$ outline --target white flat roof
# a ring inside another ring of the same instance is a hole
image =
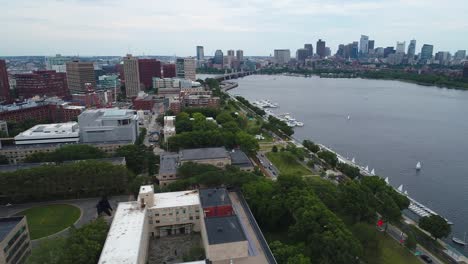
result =
[[[140,246],[144,237],[145,228],[144,228],[146,213],[146,209],[141,209],[136,201],[128,202],[119,203],[118,207],[108,234],[106,239],[105,244],[98,263],[101,264],[138,264],[138,259],[140,251]]]
[[[37,139],[58,138],[62,138],[79,137],[79,128],[77,122],[69,122],[67,123],[43,124],[37,125],[15,136],[15,140]]]
[[[158,193],[154,194],[154,206],[150,209],[165,208],[180,206],[198,205],[200,204],[198,192],[196,189],[191,191],[170,192],[164,193]]]

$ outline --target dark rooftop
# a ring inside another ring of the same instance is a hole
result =
[[[175,174],[177,170],[178,164],[179,155],[175,153],[164,153],[160,155],[160,166],[159,173],[173,173]]]
[[[229,158],[229,156],[227,150],[223,147],[216,147],[212,148],[205,148],[189,149],[181,150],[180,153],[180,159],[183,161],[197,160],[210,159],[225,158]]]
[[[210,245],[237,242],[246,240],[246,237],[239,221],[236,215],[229,216],[215,217],[205,218],[205,224],[208,238],[208,242]]]
[[[229,152],[230,158],[231,156],[231,164],[235,166],[245,167],[249,167],[253,166],[250,160],[246,154],[242,151],[240,150],[237,150]]]
[[[226,205],[230,205],[231,203],[228,193],[225,188],[221,188],[219,189],[200,189],[199,192],[200,201],[202,208],[217,206]]]
[[[12,217],[0,218],[0,241],[4,241],[3,240],[17,225],[23,218],[25,216],[18,216],[16,217]]]

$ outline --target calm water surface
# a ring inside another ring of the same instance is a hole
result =
[[[274,112],[290,112],[297,120],[305,123],[304,127],[295,129],[295,137],[300,140],[307,139],[329,146],[346,157],[355,157],[357,163],[375,169],[377,174],[383,177],[389,177],[391,184],[396,187],[402,184],[409,195],[447,218],[455,224],[452,228],[455,235],[463,239],[463,232],[468,232],[468,92],[429,87],[395,81],[352,79],[328,79],[316,77],[261,76],[256,75],[238,79],[239,87],[229,92],[246,97],[250,100],[269,99],[280,104],[280,108]],[[422,169],[418,174],[415,170],[415,165],[419,160],[422,164]],[[468,248],[463,253],[468,256]],[[461,252],[463,248],[456,246]]]

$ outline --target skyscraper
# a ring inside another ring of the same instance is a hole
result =
[[[369,37],[365,35],[361,35],[360,41],[359,52],[359,53],[364,55],[367,54],[368,54],[369,46],[368,48],[369,41]]]
[[[93,62],[82,62],[78,60],[74,60],[66,63],[66,70],[69,90],[73,92],[83,92],[87,90],[87,83],[90,83],[93,88],[97,87],[96,86],[96,81]]]
[[[194,58],[178,58],[176,61],[176,72],[177,78],[190,80],[195,81],[196,77],[196,62]]]
[[[397,41],[396,49],[396,53],[403,54],[405,53],[406,46],[406,42],[405,41],[401,42],[399,42]]]
[[[305,59],[308,57],[308,53],[309,51],[307,49],[303,48],[296,50],[296,58],[299,63],[305,63]]]
[[[422,64],[426,64],[433,56],[433,45],[425,44],[424,44],[421,49],[420,61]]]
[[[396,53],[395,52],[395,51],[394,47],[386,47],[384,50],[384,58],[387,58],[388,56],[388,55]]]
[[[131,54],[127,54],[123,59],[123,66],[125,78],[125,84],[126,96],[129,98],[138,96],[138,94],[140,91],[139,64],[138,59],[137,57],[133,57]]]
[[[408,47],[408,54],[407,52],[408,57],[410,60],[414,59],[415,54],[416,50],[416,39],[415,41],[414,39],[410,41],[410,43]]]
[[[459,60],[460,61],[465,59],[466,57],[466,50],[458,50],[454,55],[454,59],[457,60]]]
[[[274,57],[275,63],[280,64],[280,65],[288,63],[290,60],[290,50],[288,49],[278,49],[274,50]]]
[[[463,74],[463,78],[467,80],[468,80],[468,62],[466,62],[464,63]]]
[[[62,54],[56,54],[56,56],[54,57],[46,57],[46,62],[45,62],[47,71],[48,70],[54,70],[57,72],[61,72],[65,73],[66,71],[66,63],[72,60],[70,57],[65,57],[60,55]]]
[[[237,50],[236,52],[236,56],[238,61],[241,62],[244,60],[243,50]]]
[[[369,40],[368,43],[368,51],[374,50],[375,41],[373,40]]]
[[[155,59],[138,59],[138,67],[140,84],[143,86],[142,89],[148,89],[152,88],[152,79],[153,77],[157,77],[161,78],[162,77],[161,70],[161,62]]]
[[[304,44],[304,49],[308,50],[307,51],[307,57],[309,58],[313,57],[313,45],[311,44]]]
[[[4,101],[2,100],[10,101],[10,89],[8,75],[7,71],[6,64],[5,60],[0,60],[0,100]]]
[[[222,65],[223,63],[223,55],[224,57],[222,50],[216,50],[215,53],[213,61],[214,64],[218,64]]]
[[[320,58],[324,58],[326,55],[326,45],[325,41],[323,41],[320,39],[319,39],[316,44],[316,51],[318,56],[319,54]]]
[[[64,98],[68,98],[70,94],[68,88],[66,74],[61,72],[52,71],[35,71],[31,73],[19,74],[15,74],[16,84],[16,88],[18,96],[25,99],[31,98],[35,96],[47,96],[51,97],[56,96]]]
[[[204,47],[202,46],[197,46],[196,49],[197,60],[199,61],[203,61],[204,59]]]
[[[234,50],[228,50],[227,52],[227,56],[229,56],[234,57],[235,55]]]

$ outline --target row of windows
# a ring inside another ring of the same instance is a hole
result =
[[[188,220],[187,218],[182,218],[168,219],[165,221],[163,222],[177,222],[181,221],[194,220],[194,217],[193,216],[189,216]],[[155,220],[154,223],[158,224],[162,220]],[[153,224],[153,220],[151,218],[149,221],[149,224]],[[199,216],[195,216],[195,219],[200,219],[200,217]]]
[[[4,249],[5,254],[14,243],[15,245],[15,242],[22,233],[26,230],[26,226],[22,226],[8,242],[6,247]]]
[[[21,252],[24,251],[24,247],[23,243],[27,238],[28,235],[26,234],[24,234],[21,238],[15,245],[8,254],[7,261],[8,262],[12,257],[16,255],[16,256],[21,255]],[[21,249],[18,253],[18,250],[21,246]],[[29,240],[28,242],[25,244],[29,244]],[[19,254],[16,254],[17,253]]]

